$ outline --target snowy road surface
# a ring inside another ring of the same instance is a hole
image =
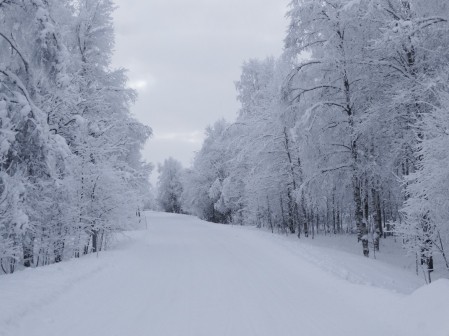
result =
[[[338,260],[326,249],[315,249],[312,257],[299,243],[293,244],[265,233],[242,228],[204,223],[192,217],[148,213],[149,230],[131,233],[113,251],[51,266],[0,277],[0,336],[194,336],[287,336],[292,335],[311,336],[392,335],[449,336],[449,280],[439,280],[410,294],[403,293],[369,283],[369,279],[380,272],[384,278],[393,277],[407,288],[416,281],[414,275],[390,268],[373,259],[371,268],[362,267],[368,261],[361,257],[338,255],[339,264],[331,266],[319,260]],[[360,263],[363,274],[352,274]],[[350,279],[359,279],[359,285]]]

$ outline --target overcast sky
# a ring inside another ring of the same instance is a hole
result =
[[[233,121],[239,108],[234,83],[239,78],[243,61],[252,58],[262,58],[280,55],[287,23],[285,16],[288,0],[115,0],[118,7],[115,14],[116,42],[114,65],[129,69],[130,85],[139,91],[139,98],[133,110],[138,119],[152,128],[154,134],[144,150],[145,159],[156,164],[171,156],[182,162],[184,166],[190,166],[195,152],[200,149],[205,128],[221,117]]]

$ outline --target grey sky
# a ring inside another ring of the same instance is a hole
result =
[[[200,148],[205,127],[222,117],[228,120],[233,120],[239,107],[237,102],[234,81],[238,80],[243,61],[250,58],[261,58],[280,55],[287,22],[284,17],[289,0],[115,0],[119,7],[115,12],[116,42],[115,64],[129,69],[130,85],[139,90],[139,100],[132,110],[140,120],[153,128],[154,135],[144,150],[144,156],[149,162],[158,163],[171,156],[179,160],[187,167],[191,162],[195,152]]]

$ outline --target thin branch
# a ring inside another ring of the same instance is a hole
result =
[[[378,61],[370,60],[372,61],[364,62],[359,62],[359,64],[364,64],[372,66],[378,65],[388,67],[393,69],[399,72],[403,75],[408,78],[411,76],[398,67],[394,65],[389,62],[383,61]]]
[[[27,61],[25,59],[21,52],[19,50],[17,46],[5,35],[1,32],[0,31],[0,36],[4,38],[17,53],[21,59],[24,65],[26,73],[28,73],[29,66]],[[0,5],[2,4],[1,2]]]
[[[342,89],[336,86],[328,85],[321,85],[311,88],[291,88],[292,91],[302,91],[299,95],[309,92],[321,89],[327,89],[325,88],[335,89],[339,91]]]
[[[287,77],[286,84],[285,83],[284,87],[290,86],[291,82],[296,75],[297,74],[305,67],[310,65],[321,64],[321,61],[309,61],[311,62],[304,63],[296,67],[295,68]]]
[[[339,166],[331,168],[322,169],[321,172],[321,173],[325,173],[334,171],[347,168],[352,168],[352,165],[341,165],[343,166]]]
[[[0,72],[10,79],[12,83],[16,85],[22,92],[28,102],[30,106],[32,111],[37,108],[33,102],[25,86],[22,82],[19,77],[18,77],[14,74],[6,70],[0,69]]]
[[[349,150],[349,151],[353,151],[352,150],[349,146],[342,144],[331,144],[331,146],[334,146],[343,147]]]

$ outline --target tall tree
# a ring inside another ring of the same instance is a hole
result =
[[[110,233],[122,229],[130,222],[137,208],[141,207],[148,191],[148,177],[151,167],[140,160],[140,149],[151,133],[150,129],[136,121],[128,110],[135,97],[135,92],[126,88],[125,70],[111,70],[110,65],[114,39],[112,19],[113,3],[107,0],[60,1],[52,0],[0,1],[0,121],[0,245],[0,262],[4,272],[12,272],[20,261],[25,266],[38,266],[60,261],[64,258],[97,251],[106,246]],[[129,202],[122,202],[125,196]]]

